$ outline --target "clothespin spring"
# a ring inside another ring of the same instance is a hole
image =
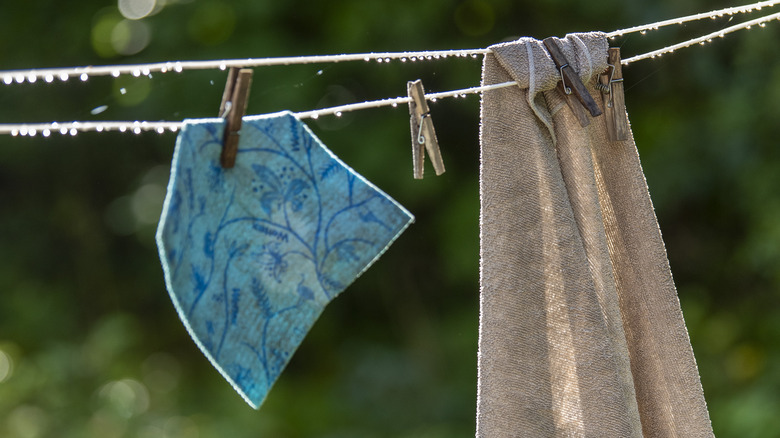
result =
[[[564,91],[566,95],[570,95],[572,92],[571,88],[566,85],[565,78],[563,73],[563,69],[570,66],[567,62],[559,68],[559,70],[561,81]]]
[[[419,145],[424,145],[426,141],[425,137],[423,133],[423,127],[424,121],[426,117],[430,117],[430,112],[425,112],[427,113],[422,114],[420,120],[417,139]]]

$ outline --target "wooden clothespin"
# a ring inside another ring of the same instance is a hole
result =
[[[428,155],[432,162],[436,175],[441,175],[445,170],[435,132],[426,100],[423,86],[421,80],[407,82],[407,89],[410,100],[409,105],[410,113],[414,176],[415,179],[422,179],[424,167],[424,150],[427,149]]]
[[[234,168],[238,148],[239,138],[239,133],[242,123],[242,119],[245,114],[249,93],[251,86],[253,69],[239,69],[231,66],[228,76],[219,111],[220,116],[226,120],[224,132],[223,145],[220,161],[223,168]]]
[[[570,65],[560,49],[556,40],[552,37],[547,37],[543,42],[560,73],[561,81],[559,88],[566,98],[567,103],[583,127],[587,126],[591,122],[583,111],[583,107],[588,110],[592,117],[596,117],[603,113],[580,79],[578,74]]]
[[[602,92],[608,134],[611,141],[621,141],[627,139],[629,129],[627,116],[625,105],[624,88],[621,63],[620,48],[609,48],[608,55],[608,68],[599,78],[600,84],[599,88]]]

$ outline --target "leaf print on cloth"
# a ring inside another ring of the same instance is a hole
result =
[[[222,119],[187,120],[177,139],[168,191],[156,237],[169,294],[185,327],[205,355],[251,406],[258,408],[312,325],[328,303],[365,271],[414,220],[410,213],[339,160],[290,112],[244,118],[235,168],[219,168],[223,129]]]

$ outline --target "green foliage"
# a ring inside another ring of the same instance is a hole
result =
[[[434,119],[448,172],[436,178],[429,166],[424,181],[413,181],[406,108],[369,110],[308,123],[338,156],[411,210],[418,220],[380,260],[327,309],[258,413],[247,406],[211,366],[188,337],[167,296],[153,238],[167,177],[175,135],[112,133],[0,138],[0,437],[465,437],[474,435],[478,314],[478,100],[475,96],[434,103]],[[717,437],[780,437],[780,350],[780,220],[780,119],[780,25],[773,24],[626,68],[627,105],[670,258]],[[0,69],[177,60],[482,47],[519,36],[543,37],[577,31],[616,29],[716,7],[700,0],[647,2],[548,0],[527,4],[503,0],[365,1],[158,1],[149,17],[126,21],[113,1],[52,2],[10,2],[0,15]],[[154,74],[152,79],[100,77],[0,87],[0,123],[84,120],[172,120],[216,116],[225,76],[220,70]],[[405,94],[405,81],[420,78],[431,92],[478,84],[480,60],[458,58],[424,63],[355,63],[257,68],[248,112],[294,111]],[[628,56],[713,30],[726,21],[712,21],[616,40]]]

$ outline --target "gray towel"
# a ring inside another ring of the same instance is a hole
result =
[[[582,128],[556,88],[560,74],[540,41],[528,38],[492,47],[483,64],[483,86],[514,80],[518,86],[484,92],[481,110],[481,281],[477,437],[698,437],[713,436],[702,387],[657,222],[633,139],[617,142],[608,141],[604,115],[592,119],[589,127]],[[571,34],[558,41],[566,57],[598,102],[602,100],[593,85],[606,66],[608,43],[603,33]]]

